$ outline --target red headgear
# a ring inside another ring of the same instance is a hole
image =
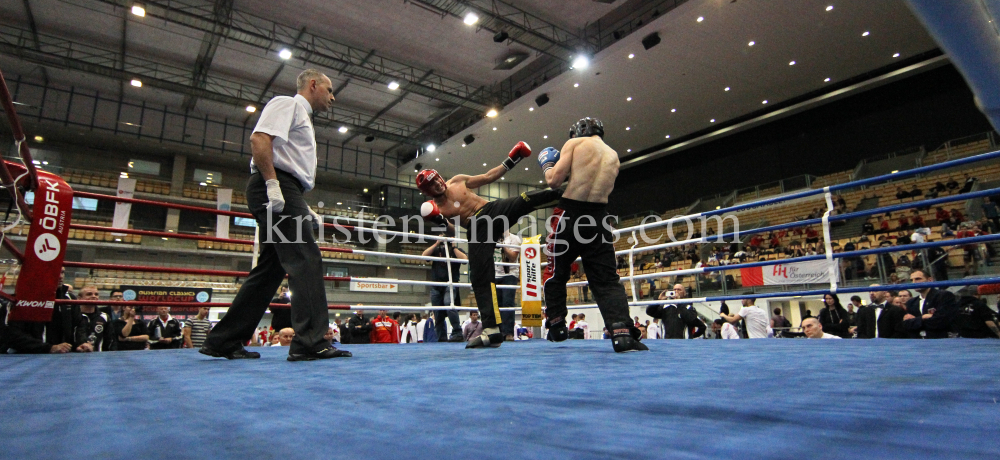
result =
[[[436,170],[430,169],[426,169],[421,171],[420,171],[416,178],[416,184],[417,188],[426,195],[431,196],[438,196],[433,194],[432,187],[435,182],[439,182],[445,186],[445,182],[442,176]]]

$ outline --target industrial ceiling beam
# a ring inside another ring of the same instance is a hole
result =
[[[204,89],[192,86],[190,80],[190,70],[142,59],[135,56],[128,56],[122,61],[120,52],[93,47],[38,33],[42,51],[37,50],[30,46],[30,32],[10,26],[0,26],[0,51],[25,61],[51,68],[79,71],[105,77],[119,81],[138,79],[146,86],[242,108],[257,103],[260,88],[217,78],[208,78]],[[380,119],[379,129],[363,125],[372,115],[337,106],[332,111],[316,114],[315,125],[337,127],[344,126],[355,132],[409,145],[420,145],[416,139],[409,137],[416,129],[412,126]]]
[[[203,37],[202,41],[192,74],[192,85],[196,87],[204,87],[210,69],[220,41],[221,37],[218,33],[206,32]],[[213,6],[213,17],[219,24],[227,24],[231,17],[233,4],[234,0],[216,0]],[[190,96],[186,96],[182,105],[185,111],[193,110],[196,105],[197,99]]]
[[[357,49],[314,34],[305,34],[299,46],[290,46],[299,30],[245,12],[233,11],[231,24],[221,24],[213,19],[211,9],[205,5],[190,5],[177,1],[165,3],[150,0],[142,2],[147,16],[163,20],[208,33],[217,33],[223,38],[276,53],[281,48],[289,48],[297,58],[316,67],[334,70],[351,77],[375,83],[387,84],[391,81],[397,81],[402,89],[426,97],[484,112],[490,109],[489,100],[470,97],[478,87],[438,75],[420,84],[414,83],[423,70],[381,56],[362,62],[368,51]],[[98,0],[122,8],[130,8],[133,0]]]

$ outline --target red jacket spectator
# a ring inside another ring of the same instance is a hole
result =
[[[777,237],[780,238],[784,238],[788,235],[788,231],[786,230],[781,230],[777,232]]]
[[[922,216],[917,215],[913,217],[912,222],[913,226],[920,228],[925,227],[925,222]]]
[[[803,234],[803,229],[800,227],[798,227],[793,230],[793,235],[798,236],[804,235]]]
[[[399,343],[400,339],[400,332],[398,323],[389,317],[380,315],[372,320],[372,330],[370,334],[371,343]]]
[[[948,220],[950,216],[949,212],[945,210],[942,208],[938,208],[937,213],[936,211],[935,217],[939,224],[944,222]]]
[[[880,222],[879,227],[881,231],[885,231],[885,232],[889,231],[889,223],[887,220],[881,219],[880,218]]]
[[[908,227],[910,223],[908,218],[904,215],[900,217],[899,217],[897,221],[899,225],[899,228],[904,228]]]
[[[779,237],[775,236],[770,239],[770,247],[773,248],[780,246],[780,242]]]
[[[963,214],[957,209],[952,209],[951,212],[951,217],[957,221],[958,222],[963,222],[965,219]]]
[[[756,235],[752,237],[750,242],[750,246],[754,248],[759,248],[763,242],[763,238],[759,235]]]
[[[806,230],[806,237],[809,238],[817,238],[818,236],[818,231],[812,227],[808,227]]]

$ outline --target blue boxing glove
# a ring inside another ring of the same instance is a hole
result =
[[[553,168],[560,158],[560,152],[553,147],[547,147],[540,152],[538,156],[538,162],[544,173]]]

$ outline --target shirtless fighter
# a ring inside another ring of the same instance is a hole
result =
[[[523,216],[538,209],[554,206],[562,194],[562,190],[541,190],[523,193],[518,196],[489,202],[470,191],[497,181],[523,158],[531,155],[530,146],[520,141],[510,152],[502,164],[483,174],[474,176],[458,175],[446,181],[436,170],[423,170],[416,177],[416,186],[431,199],[421,206],[421,213],[424,218],[439,225],[448,225],[446,219],[458,216],[462,227],[468,231],[470,241],[468,254],[470,279],[483,325],[483,334],[473,338],[467,343],[466,348],[499,347],[504,339],[499,329],[500,315],[497,297],[493,256],[497,241],[509,230],[509,224],[515,222]]]
[[[600,120],[589,118],[580,119],[570,130],[570,140],[565,143],[561,152],[550,147],[539,153],[538,160],[549,186],[553,188],[561,186],[570,174],[568,185],[548,222],[549,232],[546,247],[548,264],[543,275],[546,309],[546,326],[549,330],[549,341],[564,341],[568,335],[566,321],[566,283],[570,276],[571,265],[578,256],[582,257],[590,288],[605,322],[612,334],[613,347],[616,352],[649,350],[639,342],[641,334],[630,319],[626,294],[617,272],[609,215],[606,211],[608,199],[619,171],[618,153],[603,142],[604,129]]]

